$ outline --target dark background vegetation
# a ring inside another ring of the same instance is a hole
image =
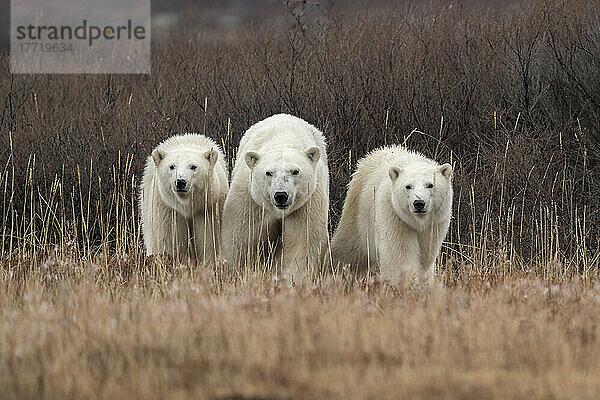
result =
[[[510,243],[526,260],[534,251],[544,215],[555,221],[560,253],[568,257],[581,250],[581,234],[589,252],[597,252],[600,234],[600,2],[593,0],[543,0],[519,3],[471,2],[396,3],[367,8],[358,5],[291,2],[287,7],[274,2],[266,18],[227,18],[215,25],[199,23],[193,16],[162,15],[172,34],[158,33],[153,49],[152,75],[145,76],[21,76],[8,74],[8,54],[0,55],[0,161],[5,179],[15,165],[14,204],[22,204],[27,171],[35,154],[34,186],[47,187],[56,176],[62,178],[66,194],[79,187],[77,166],[85,189],[89,185],[90,163],[93,159],[91,199],[98,199],[97,175],[112,183],[113,165],[128,153],[134,156],[132,169],[138,179],[146,156],[159,141],[171,135],[191,131],[203,133],[224,142],[230,157],[244,131],[253,123],[277,112],[296,114],[321,128],[328,138],[331,179],[331,214],[334,227],[340,214],[347,182],[358,158],[380,145],[404,142],[441,162],[455,162],[455,219],[451,239],[472,242],[475,235],[486,236],[486,246],[502,246],[502,234],[521,235]],[[109,197],[111,185],[104,185],[105,197]]]

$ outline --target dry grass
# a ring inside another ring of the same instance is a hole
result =
[[[425,292],[358,281],[344,275],[328,276],[302,289],[290,290],[268,274],[250,273],[237,279],[220,279],[209,268],[172,267],[169,260],[138,260],[120,257],[87,261],[49,257],[35,263],[30,261],[2,273],[0,297],[0,385],[4,398],[103,398],[320,399],[324,398],[355,399],[415,398],[430,399],[541,399],[546,398],[597,399],[600,395],[600,284],[596,275],[586,280],[575,278],[553,283],[534,276],[486,276],[480,271],[466,269],[456,278],[445,277],[448,285]]]
[[[127,164],[131,175],[140,176],[145,158],[156,144],[167,137],[189,131],[204,133],[223,144],[230,161],[243,132],[253,123],[275,113],[285,112],[297,115],[321,128],[327,136],[331,178],[330,196],[332,227],[341,213],[347,183],[357,160],[379,145],[402,142],[436,160],[455,162],[456,222],[452,227],[451,242],[461,245],[455,255],[467,254],[474,240],[494,250],[501,247],[515,262],[523,266],[542,252],[559,253],[568,260],[584,261],[581,244],[591,251],[600,247],[600,51],[600,13],[600,0],[537,0],[516,4],[509,1],[487,9],[486,4],[445,6],[440,2],[395,1],[392,10],[336,18],[326,27],[280,29],[260,26],[222,36],[204,32],[196,25],[154,48],[151,76],[65,76],[7,75],[7,56],[0,54],[0,169],[3,183],[17,182],[8,190],[21,219],[24,202],[30,203],[28,183],[34,190],[34,201],[38,202],[38,188],[45,197],[55,179],[61,182],[66,208],[72,217],[71,195],[76,203],[74,218],[81,220],[79,189],[83,192],[86,215],[88,199],[92,213],[98,203],[106,210],[113,201],[114,169]],[[88,231],[91,245],[99,246],[105,237],[90,225]],[[534,240],[543,234],[545,242]]]

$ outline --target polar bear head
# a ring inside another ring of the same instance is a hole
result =
[[[152,157],[156,167],[157,185],[161,198],[167,205],[186,217],[190,217],[203,208],[213,175],[214,167],[218,158],[218,151],[214,148],[205,150],[175,149],[166,150],[158,148],[152,152]]]
[[[440,166],[427,164],[416,164],[409,167],[390,166],[389,171],[389,176],[392,182],[392,202],[394,210],[400,218],[417,230],[422,230],[429,226],[431,222],[442,220],[451,212],[452,194],[451,180],[452,176],[452,167],[449,163]]]
[[[314,191],[317,184],[317,178],[316,167],[320,157],[320,149],[316,147],[311,147],[299,152],[291,149],[274,152],[269,151],[262,154],[255,151],[247,151],[244,155],[245,161],[252,172],[251,189],[251,195],[256,204],[275,215],[281,217],[288,215],[303,206],[308,200]]]

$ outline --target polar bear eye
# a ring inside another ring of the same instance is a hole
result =
[[[430,189],[433,188],[434,184],[433,186],[433,183],[428,183],[426,186],[426,188]]]
[[[408,190],[412,189],[412,186],[411,185],[407,185],[404,187]]]
[[[292,175],[297,175],[299,174],[299,170],[297,169],[295,169],[292,171]]]
[[[192,170],[196,170],[197,168],[197,166],[195,165],[191,165],[190,168]]]
[[[172,170],[174,170],[175,166],[172,164],[168,167]]]
[[[266,174],[266,176],[271,177],[272,175],[273,174],[269,171],[267,171]]]

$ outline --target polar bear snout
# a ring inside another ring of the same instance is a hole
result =
[[[184,179],[176,179],[174,186],[175,192],[179,194],[188,192],[188,187],[187,189],[188,184],[186,180]]]
[[[424,200],[415,200],[413,203],[413,207],[414,213],[426,213],[428,210],[425,208],[426,204]]]
[[[429,213],[431,206],[431,197],[426,193],[411,193],[410,198],[409,208],[411,213],[415,214],[424,215]]]
[[[290,197],[287,192],[283,191],[278,191],[274,193],[273,199],[277,208],[282,209],[289,207],[290,203]]]

